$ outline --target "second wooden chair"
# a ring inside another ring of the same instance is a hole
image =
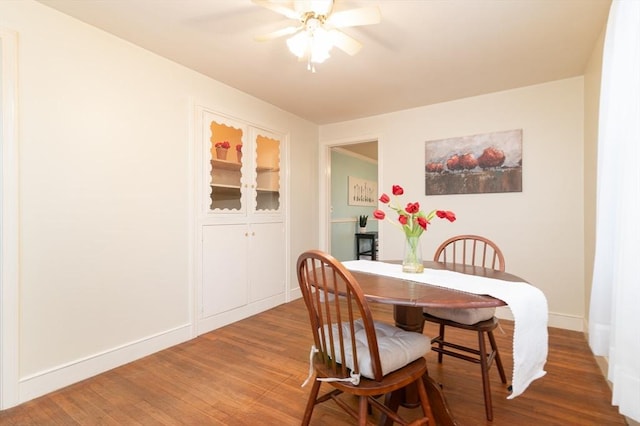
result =
[[[424,310],[425,320],[439,325],[439,335],[432,339],[432,350],[438,352],[438,362],[442,364],[443,354],[475,363],[480,364],[482,377],[486,418],[491,421],[493,417],[489,373],[490,366],[495,361],[502,383],[507,383],[506,377],[493,332],[498,326],[498,319],[494,316],[495,308],[462,309],[428,308]],[[449,263],[456,263],[493,269],[501,271],[505,271],[505,263],[503,254],[496,244],[487,238],[476,235],[459,235],[444,241],[437,249],[434,256],[434,261]],[[445,339],[446,326],[476,332],[479,346],[472,347],[452,342]],[[491,351],[487,351],[485,340],[485,335],[488,337]]]

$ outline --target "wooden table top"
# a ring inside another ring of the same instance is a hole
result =
[[[368,301],[403,306],[426,307],[469,308],[478,308],[503,306],[507,304],[499,299],[486,295],[479,295],[411,281],[402,279],[355,271],[350,271],[357,280]],[[486,268],[457,264],[447,264],[430,261],[424,261],[425,268],[444,270],[449,270],[466,274],[522,283],[524,280],[514,275]]]

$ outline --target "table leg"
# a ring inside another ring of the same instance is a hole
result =
[[[436,425],[441,426],[456,426],[456,423],[445,400],[440,387],[427,373],[423,378],[430,404],[432,412],[436,420]],[[422,333],[424,326],[424,320],[422,307],[394,305],[394,320],[396,326],[405,330]],[[416,407],[420,406],[416,388],[406,388],[403,397],[402,405],[406,407]]]
[[[419,307],[394,305],[394,312],[393,310],[395,324],[396,326],[405,330],[421,333],[423,332],[424,324],[423,310]]]

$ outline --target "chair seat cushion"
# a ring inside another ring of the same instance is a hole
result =
[[[406,331],[392,325],[381,322],[373,321],[377,339],[383,376],[398,369],[399,369],[425,355],[430,349],[430,338],[420,333]],[[361,319],[354,321],[356,347],[361,375],[370,379],[375,379],[364,326]],[[345,343],[346,366],[352,370],[354,365],[352,356],[350,331],[346,323],[343,327],[343,336]],[[334,345],[338,349],[338,326],[334,323],[333,330]],[[342,363],[340,354],[336,353],[336,362]]]
[[[444,319],[467,325],[472,325],[492,318],[495,314],[495,308],[481,308],[467,309],[445,308],[425,308],[424,312],[432,316],[442,319]]]

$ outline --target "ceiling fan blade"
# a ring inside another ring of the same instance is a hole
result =
[[[280,37],[292,34],[304,28],[301,26],[289,26],[284,28],[268,33],[261,35],[255,36],[254,39],[261,42],[264,41],[268,41]]]
[[[333,13],[328,17],[327,22],[330,25],[335,28],[339,28],[377,24],[381,22],[381,15],[378,6],[368,7],[341,11]]]
[[[352,56],[358,53],[362,47],[361,43],[341,31],[333,29],[328,31],[334,46],[335,46]]]
[[[289,7],[282,4],[282,2],[278,3],[273,2],[268,0],[251,0],[255,4],[271,10],[284,16],[290,19],[298,20],[300,17],[299,13]]]

